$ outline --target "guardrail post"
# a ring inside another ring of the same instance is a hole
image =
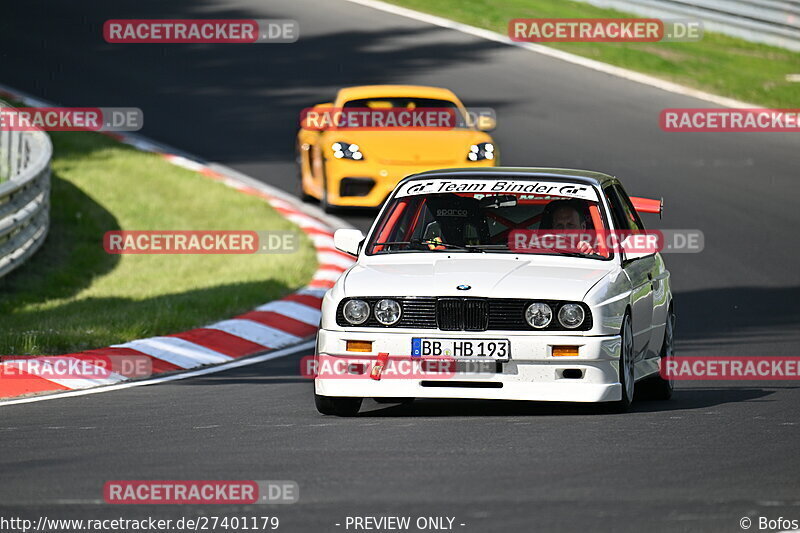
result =
[[[42,246],[49,229],[49,219],[50,165],[52,157],[52,144],[47,134],[42,131],[9,131],[0,129],[0,278],[22,264]],[[9,107],[5,102],[0,101],[0,107]]]

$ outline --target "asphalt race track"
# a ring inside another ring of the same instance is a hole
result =
[[[590,407],[489,402],[426,401],[406,407],[366,403],[361,415],[353,420],[320,416],[314,409],[311,384],[297,374],[300,355],[174,383],[0,408],[0,516],[79,518],[221,515],[278,515],[282,531],[343,531],[346,515],[455,516],[455,531],[739,531],[742,516],[800,519],[800,390],[794,382],[697,382],[679,385],[672,402],[639,402],[631,414],[610,416]],[[135,106],[145,111],[144,135],[232,167],[288,191],[298,192],[293,145],[299,110],[330,99],[340,86],[376,83],[432,84],[452,88],[468,105],[495,107],[499,119],[496,138],[504,165],[585,168],[619,175],[631,194],[665,198],[665,217],[644,219],[656,228],[701,228],[707,245],[703,253],[665,255],[675,293],[679,355],[795,355],[800,337],[800,310],[798,141],[789,134],[664,133],[658,127],[660,109],[714,106],[515,48],[337,0],[243,1],[73,1],[6,2],[0,22],[1,83],[68,106]],[[112,506],[102,503],[102,484],[113,479],[261,479],[298,481],[301,493],[297,505],[248,507]],[[109,45],[102,40],[102,21],[113,18],[291,18],[300,22],[301,40],[289,45]],[[374,213],[346,212],[343,217],[366,230]]]

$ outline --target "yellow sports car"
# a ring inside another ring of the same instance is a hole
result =
[[[337,206],[375,207],[380,205],[401,179],[408,175],[428,170],[451,167],[490,167],[498,165],[499,151],[487,131],[494,128],[495,121],[493,116],[468,111],[452,91],[443,88],[399,85],[377,85],[343,88],[338,92],[335,102],[323,103],[306,110],[301,117],[301,128],[297,136],[298,159],[303,197],[317,198],[326,212]]]

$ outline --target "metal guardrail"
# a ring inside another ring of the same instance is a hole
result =
[[[730,35],[748,40],[785,48],[795,51],[800,51],[800,1],[796,0],[578,0],[600,7],[612,8],[644,16],[667,18],[692,18],[702,20],[707,30]]]
[[[8,131],[0,128],[0,278],[19,266],[40,248],[46,237],[49,229],[50,185],[50,166],[52,155],[52,144],[47,134],[42,131]],[[8,106],[0,100],[0,107]]]

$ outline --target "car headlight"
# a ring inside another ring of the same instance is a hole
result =
[[[562,305],[558,313],[558,319],[562,326],[569,329],[573,329],[579,327],[583,322],[585,317],[585,313],[583,309],[580,305],[571,303]]]
[[[369,305],[363,300],[354,299],[349,301],[344,305],[343,312],[344,317],[350,324],[357,325],[364,323],[368,319],[370,311]]]
[[[467,155],[467,159],[470,161],[491,160],[495,158],[495,148],[493,144],[488,142],[474,144],[470,147],[470,151]]]
[[[551,307],[545,303],[537,302],[528,306],[525,312],[525,318],[529,325],[535,328],[539,329],[547,327],[551,322],[553,313]]]
[[[357,144],[353,144],[344,142],[334,142],[331,147],[335,158],[340,159],[363,160],[364,158],[363,154],[360,150],[360,148]]]
[[[400,305],[397,301],[388,299],[381,299],[375,305],[374,314],[379,323],[385,325],[392,325],[398,322],[402,313]]]

